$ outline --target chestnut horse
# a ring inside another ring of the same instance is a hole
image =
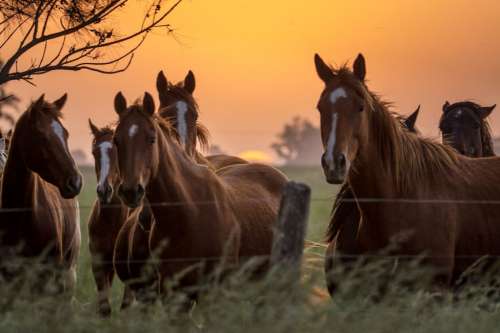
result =
[[[15,127],[3,176],[2,191],[2,207],[3,211],[1,216],[2,250],[1,261],[8,260],[17,255],[30,258],[44,256],[44,262],[58,269],[60,280],[69,290],[76,284],[76,265],[79,252],[80,234],[78,202],[75,198],[82,188],[82,178],[70,154],[67,142],[68,133],[60,121],[62,109],[67,99],[66,95],[52,103],[46,102],[43,95],[19,118]]]
[[[336,285],[335,281],[328,274],[333,267],[334,263],[334,259],[333,254],[340,253],[344,256],[340,258],[343,263],[347,264],[355,259],[349,255],[356,253],[356,237],[361,217],[355,197],[348,183],[345,181],[335,199],[331,217],[326,235],[326,239],[328,246],[326,251],[325,268],[327,275],[327,286],[331,295],[335,291]],[[410,116],[406,117],[394,114],[395,118],[399,120],[402,126],[413,133],[419,133],[415,125],[420,109],[420,105]]]
[[[88,223],[89,237],[89,248],[91,256],[92,270],[98,293],[98,310],[100,314],[106,316],[111,313],[111,305],[109,300],[111,288],[115,273],[113,262],[113,256],[116,240],[121,229],[130,214],[130,210],[123,204],[114,190],[119,185],[116,149],[113,143],[114,130],[110,127],[98,128],[89,119],[89,123],[93,136],[92,151],[95,162],[95,169],[97,180],[97,199],[95,203]],[[122,303],[123,309],[132,303],[134,297],[132,292],[126,283]],[[152,221],[147,221],[147,214],[142,214],[143,223],[151,226]],[[145,239],[147,249],[147,235]]]
[[[442,137],[443,143],[450,145],[462,154],[471,157],[482,157],[495,156],[491,134],[489,125],[486,119],[494,109],[496,105],[484,107],[469,101],[464,101],[451,104],[447,101],[443,106],[443,113],[439,123],[439,127],[442,133]]]
[[[287,179],[281,172],[269,166],[248,163],[229,166],[217,171],[197,163],[182,148],[177,140],[177,135],[169,123],[156,115],[153,98],[146,92],[142,105],[127,106],[122,94],[118,94],[115,105],[120,120],[115,132],[115,143],[117,147],[121,184],[119,192],[122,199],[129,207],[137,207],[146,195],[151,205],[156,222],[150,236],[150,248],[154,251],[159,251],[158,280],[160,293],[165,293],[165,282],[180,273],[177,288],[188,293],[190,297],[196,298],[196,291],[184,289],[198,285],[223,261],[229,265],[241,263],[243,259],[262,256],[266,257],[270,254],[273,232],[272,227],[277,217],[282,192]],[[199,270],[190,270],[194,265],[199,265]]]
[[[497,222],[500,218],[500,208],[491,201],[500,201],[500,188],[496,185],[500,180],[500,157],[473,159],[456,154],[451,148],[417,136],[403,129],[388,110],[388,106],[368,90],[364,80],[366,71],[365,60],[361,54],[356,60],[352,71],[345,67],[334,69],[326,65],[317,54],[315,60],[318,76],[326,83],[317,106],[320,112],[322,140],[325,150],[323,158],[325,177],[329,183],[337,184],[347,181],[351,188],[357,201],[362,218],[357,234],[356,245],[359,254],[373,254],[387,248],[393,240],[399,238],[395,254],[405,257],[424,255],[427,263],[436,269],[436,283],[451,286],[469,266],[484,255],[500,256],[500,226]]]
[[[208,130],[198,122],[199,112],[199,108],[197,103],[193,96],[196,85],[195,77],[193,72],[189,71],[184,80],[175,84],[168,81],[162,70],[158,74],[156,84],[159,96],[160,103],[159,114],[161,118],[168,119],[172,123],[176,130],[179,142],[185,149],[187,153],[193,155],[199,163],[208,164],[215,169],[219,169],[229,165],[236,164],[248,163],[247,161],[237,157],[224,154],[215,155],[204,157],[196,151],[196,146],[197,140],[200,145],[201,150],[205,150],[209,147],[208,140]]]

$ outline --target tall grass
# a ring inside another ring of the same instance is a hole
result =
[[[350,271],[337,266],[333,276],[340,284],[332,300],[325,290],[322,249],[307,249],[300,281],[294,281],[283,267],[275,269],[264,280],[249,282],[244,273],[234,275],[221,283],[208,283],[202,286],[200,300],[188,313],[179,311],[183,298],[183,294],[177,293],[147,309],[137,305],[123,312],[117,311],[123,286],[116,280],[113,295],[113,316],[104,320],[96,314],[96,292],[90,269],[86,224],[95,192],[95,182],[92,169],[84,169],[87,184],[80,198],[83,241],[78,273],[78,282],[75,297],[70,301],[63,297],[35,296],[19,282],[0,283],[0,332],[182,332],[311,332],[322,331],[345,332],[489,332],[497,331],[500,319],[495,285],[490,282],[496,277],[464,287],[458,296],[445,291],[433,289],[429,283],[429,273],[421,269],[417,261],[395,265],[394,261],[359,262]],[[313,186],[313,198],[322,199],[334,196],[335,189],[324,184],[320,170],[295,168],[284,170],[293,179],[307,182]],[[312,241],[321,241],[332,202],[327,200],[313,200],[308,237]]]

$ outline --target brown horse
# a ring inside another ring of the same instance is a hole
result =
[[[447,101],[443,106],[443,113],[439,123],[439,127],[442,133],[442,137],[443,143],[450,145],[462,154],[471,157],[482,157],[495,156],[490,129],[487,118],[497,105],[483,107],[476,103],[468,101],[464,101],[451,104]]]
[[[153,98],[146,92],[142,105],[127,106],[120,93],[114,106],[120,118],[115,133],[115,143],[117,147],[120,175],[122,182],[119,191],[121,198],[129,207],[137,207],[146,195],[151,205],[156,221],[150,237],[151,251],[159,251],[159,262],[158,267],[160,287],[160,292],[165,292],[165,282],[180,274],[178,288],[187,292],[192,297],[196,297],[196,291],[189,292],[184,288],[198,285],[223,260],[229,264],[237,264],[248,257],[269,256],[272,242],[272,226],[276,219],[283,188],[287,178],[274,168],[257,164],[240,164],[226,167],[216,172],[206,166],[197,164],[182,148],[177,141],[175,132],[169,123],[156,116]],[[201,270],[188,270],[197,264]]]
[[[89,119],[89,123],[93,136],[92,151],[95,162],[95,170],[98,183],[97,188],[97,199],[95,203],[88,223],[89,233],[89,248],[91,255],[92,269],[98,293],[98,310],[100,314],[106,316],[111,313],[111,305],[109,301],[110,291],[115,273],[113,262],[113,256],[116,240],[121,229],[130,214],[130,210],[123,204],[114,190],[119,184],[116,148],[113,143],[114,130],[110,127],[98,128]],[[133,300],[133,293],[126,284],[122,302],[122,308],[127,307]],[[145,221],[149,226],[152,222]],[[148,218],[143,214],[143,219]],[[147,243],[147,235],[145,238]]]
[[[82,178],[70,154],[67,142],[68,134],[60,121],[61,111],[66,101],[66,95],[52,103],[46,102],[43,95],[19,118],[15,128],[3,177],[1,227],[3,252],[1,256],[2,261],[9,260],[15,255],[32,258],[44,255],[45,262],[60,269],[61,283],[67,282],[67,287],[72,288],[76,281],[76,261],[79,253],[80,239],[78,202],[74,197],[79,194],[82,186]]]
[[[328,274],[334,266],[334,259],[333,255],[336,253],[342,253],[341,261],[347,265],[355,259],[349,255],[356,253],[356,237],[361,217],[355,197],[348,183],[344,182],[334,202],[332,213],[326,236],[328,247],[326,252],[325,271],[327,274],[327,288],[332,295],[336,287],[336,281]],[[415,124],[421,107],[420,106],[407,118],[394,113],[395,118],[399,120],[402,126],[413,133],[418,133]]]
[[[347,181],[351,187],[359,206],[362,221],[357,232],[356,245],[359,254],[372,254],[386,248],[395,238],[399,238],[395,254],[408,257],[425,254],[426,262],[437,269],[436,281],[448,285],[454,283],[467,267],[484,255],[500,255],[500,226],[497,222],[500,218],[500,208],[490,201],[500,201],[500,189],[496,185],[500,180],[500,158],[484,158],[472,159],[458,155],[450,148],[410,133],[402,128],[390,113],[386,104],[368,90],[364,82],[366,70],[364,58],[360,54],[354,63],[353,72],[345,67],[334,69],[326,65],[317,54],[315,60],[318,74],[325,84],[318,106],[320,112],[322,139],[325,150],[323,157],[324,172],[328,182],[336,184]]]
[[[219,169],[229,165],[247,163],[248,162],[238,157],[222,154],[215,155],[204,157],[196,150],[196,144],[199,143],[202,151],[208,149],[208,130],[198,122],[199,112],[199,108],[197,103],[193,96],[196,85],[195,77],[193,72],[190,70],[184,80],[175,84],[168,81],[162,70],[158,74],[156,84],[159,96],[160,104],[159,113],[160,117],[168,120],[172,123],[176,130],[176,134],[180,143],[185,149],[188,154],[195,156],[198,163],[208,164],[215,169]]]

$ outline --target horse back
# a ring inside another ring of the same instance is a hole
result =
[[[277,221],[280,203],[284,188],[287,182],[286,176],[278,170],[272,167],[260,164],[247,163],[228,166],[216,172],[223,181],[229,195],[230,202],[232,203],[232,209],[240,226],[241,230],[240,256],[269,255],[272,246],[273,230],[274,223]]]

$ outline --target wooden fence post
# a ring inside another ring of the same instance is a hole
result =
[[[309,211],[311,190],[309,186],[304,184],[291,181],[286,184],[280,206],[279,215],[275,230],[272,250],[271,255],[271,266],[279,265],[296,273],[300,272],[300,268],[305,241]]]

